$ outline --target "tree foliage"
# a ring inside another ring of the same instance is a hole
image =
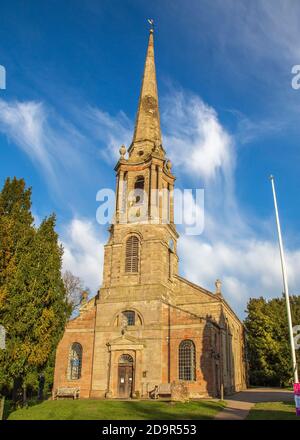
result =
[[[268,301],[262,297],[255,299],[250,299],[247,306],[247,317],[245,321],[245,325],[247,334],[247,348],[249,367],[249,375],[250,383],[254,385],[273,386],[282,386],[290,384],[293,377],[291,354],[288,327],[285,298],[276,298]],[[300,296],[291,296],[291,305],[293,325],[300,325]],[[298,364],[299,366],[300,354],[298,349]]]
[[[53,367],[55,349],[64,329],[65,323],[71,312],[61,274],[63,249],[58,243],[58,237],[55,231],[55,215],[51,215],[43,220],[38,228],[34,228],[31,210],[31,190],[25,188],[24,179],[8,178],[0,194],[0,322],[7,330],[6,350],[0,350],[0,384],[9,384],[17,381],[25,383],[34,382],[39,372]]]

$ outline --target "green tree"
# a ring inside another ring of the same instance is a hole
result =
[[[14,382],[14,388],[36,382],[37,375],[44,370],[53,368],[55,348],[62,334],[66,321],[72,309],[68,303],[61,273],[63,249],[58,243],[58,237],[55,231],[55,216],[51,215],[42,222],[38,229],[33,228],[33,219],[30,211],[31,205],[30,199],[31,191],[25,188],[24,180],[7,180],[0,195],[0,230],[4,226],[1,236],[1,264],[0,295],[0,321],[7,330],[7,348],[0,353],[0,362],[1,368],[0,379],[1,383]]]
[[[0,194],[0,313],[5,311],[7,306],[8,292],[8,288],[16,273],[18,265],[30,242],[34,234],[33,222],[33,218],[31,214],[31,189],[25,189],[25,183],[23,179],[20,180],[7,178],[3,188]]]
[[[277,386],[284,386],[290,383],[293,376],[288,327],[286,309],[285,298],[276,298],[268,301],[262,297],[257,299],[250,299],[247,306],[247,317],[245,321],[245,325],[247,334],[247,347],[249,366],[249,373],[250,383],[254,385]],[[300,324],[300,296],[291,296],[291,303],[293,325]],[[299,352],[297,355],[299,364]]]

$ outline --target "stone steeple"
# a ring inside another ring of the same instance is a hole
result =
[[[161,144],[162,144],[160,122],[156,76],[154,52],[154,48],[153,27],[150,32],[142,83],[134,132],[132,143],[129,149],[129,157],[133,159],[150,154],[154,151],[158,154],[164,156],[164,151]]]

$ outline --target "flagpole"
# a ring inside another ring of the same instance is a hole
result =
[[[289,292],[287,278],[287,274],[285,258],[282,239],[280,223],[278,211],[277,201],[274,180],[274,178],[271,174],[270,178],[272,186],[273,195],[277,227],[278,237],[280,252],[282,273],[286,305],[288,320],[289,333],[291,350],[292,358],[294,379],[294,383],[298,383],[298,376],[297,363],[295,349],[292,321],[290,303]]]

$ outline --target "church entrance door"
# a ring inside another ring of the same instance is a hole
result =
[[[118,396],[121,398],[128,398],[132,396],[133,388],[133,358],[129,355],[122,355],[119,360],[118,369]]]

